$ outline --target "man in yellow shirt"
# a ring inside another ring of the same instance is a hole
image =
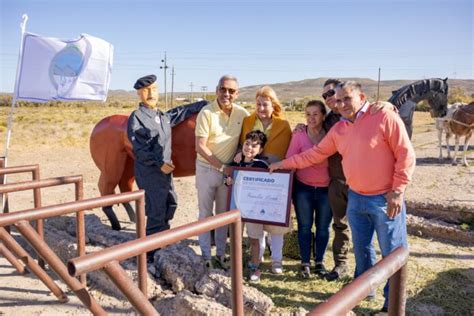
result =
[[[213,215],[214,204],[216,215],[226,211],[227,188],[224,184],[224,177],[223,172],[225,165],[231,162],[237,149],[241,132],[243,119],[250,114],[245,109],[234,103],[238,96],[238,83],[236,77],[226,75],[221,77],[216,88],[216,100],[202,109],[197,117],[195,130],[197,158],[196,163],[196,186],[198,194],[199,220]],[[217,228],[215,233],[216,247],[216,262],[224,269],[229,269],[229,259],[225,257],[225,252],[228,226]],[[199,235],[199,242],[203,258],[208,269],[214,268],[211,258],[211,243],[210,232]]]

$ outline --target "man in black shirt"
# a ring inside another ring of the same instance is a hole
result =
[[[333,215],[333,229],[335,234],[332,247],[335,266],[332,271],[324,275],[326,280],[331,281],[339,279],[341,277],[348,275],[348,271],[347,264],[350,239],[350,232],[346,215],[346,211],[348,198],[348,188],[342,167],[342,159],[341,154],[337,153],[328,158],[330,182],[328,192],[330,205]],[[322,96],[326,104],[331,110],[327,115],[323,124],[324,129],[328,132],[341,118],[341,114],[337,111],[335,101],[335,87],[342,82],[336,79],[328,79],[324,84]]]

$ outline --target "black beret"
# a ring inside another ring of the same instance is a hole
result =
[[[138,79],[134,85],[134,89],[138,90],[139,89],[146,87],[152,84],[156,81],[157,77],[154,75],[148,75]]]

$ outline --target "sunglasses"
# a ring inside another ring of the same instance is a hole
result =
[[[323,99],[326,100],[326,99],[335,95],[335,91],[336,90],[333,89],[329,90],[326,92],[322,94]]]
[[[231,95],[233,95],[238,91],[235,89],[227,88],[223,87],[221,87],[220,86],[219,91],[224,94],[227,92]]]

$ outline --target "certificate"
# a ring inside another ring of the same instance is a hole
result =
[[[267,170],[255,168],[232,167],[231,172],[234,183],[229,187],[228,200],[228,209],[239,209],[241,213],[242,221],[288,227],[290,218],[290,208],[293,176],[293,172],[286,170],[279,170],[270,174]]]

